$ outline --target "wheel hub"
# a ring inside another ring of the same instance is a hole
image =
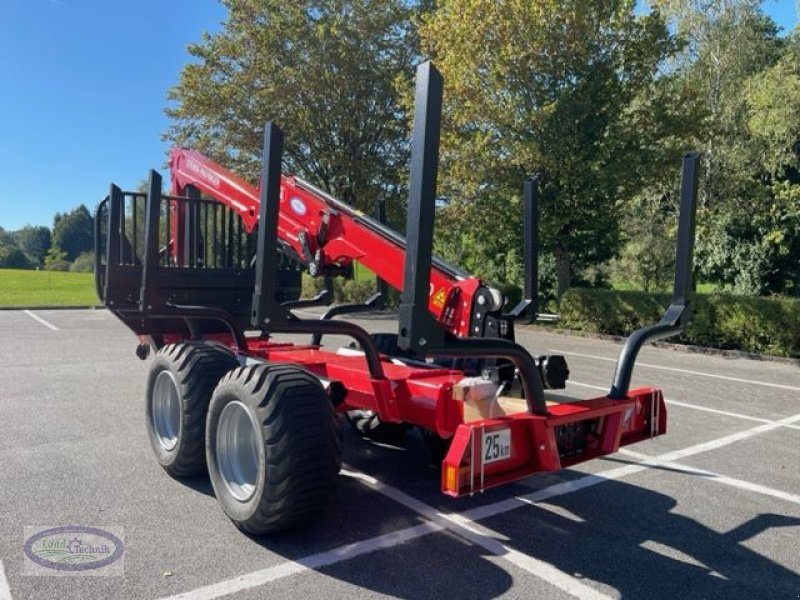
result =
[[[233,401],[226,405],[220,414],[216,436],[216,454],[220,476],[231,495],[238,501],[245,502],[254,495],[260,469],[259,448],[259,437],[256,423],[244,404],[238,401]]]
[[[177,389],[177,384],[173,376],[169,371],[163,370],[157,376],[152,395],[152,412],[153,428],[160,446],[167,451],[171,451],[177,446],[180,429],[180,402]]]

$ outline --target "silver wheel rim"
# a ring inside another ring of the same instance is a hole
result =
[[[234,401],[227,404],[220,413],[216,435],[216,455],[220,476],[230,494],[238,501],[245,502],[254,495],[260,470],[259,449],[259,437],[256,423],[244,404],[238,401]]]
[[[180,402],[177,389],[177,384],[172,374],[165,370],[159,373],[156,379],[152,396],[152,416],[153,428],[159,445],[166,451],[171,451],[177,446],[180,429],[181,415]]]

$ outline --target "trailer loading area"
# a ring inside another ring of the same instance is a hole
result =
[[[351,428],[346,428],[344,464],[335,496],[326,512],[306,528],[255,539],[238,532],[217,506],[208,478],[172,480],[153,459],[144,424],[144,388],[148,364],[134,358],[135,337],[106,310],[64,311],[0,311],[2,377],[0,397],[0,598],[298,598],[569,598],[800,598],[800,368],[794,365],[728,358],[646,347],[634,372],[633,383],[663,388],[670,416],[668,434],[556,474],[541,475],[458,501],[440,494],[440,474],[430,463],[422,440],[411,432],[404,447],[381,446],[359,438]],[[124,575],[41,577],[24,573],[25,527],[57,527],[65,524],[124,529]],[[566,395],[587,398],[608,390],[620,346],[611,342],[521,330],[517,340],[533,353],[564,353],[576,380],[567,382]],[[396,322],[383,316],[356,320],[370,331],[395,331]]]

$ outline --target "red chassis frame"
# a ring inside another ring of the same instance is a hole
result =
[[[612,400],[606,397],[549,404],[547,416],[522,412],[497,418],[465,421],[464,403],[454,398],[454,388],[465,376],[462,371],[392,361],[386,356],[382,362],[385,379],[371,379],[365,370],[363,356],[335,353],[313,345],[298,345],[251,338],[239,352],[256,359],[302,365],[324,380],[340,382],[349,392],[337,410],[367,409],[377,412],[383,421],[410,423],[430,430],[452,442],[442,466],[442,491],[454,497],[474,493],[542,471],[552,471],[616,451],[621,446],[666,433],[666,411],[661,391],[647,388],[632,390],[624,400]],[[357,259],[398,289],[402,289],[405,249],[397,242],[375,233],[358,221],[360,213],[340,204],[332,207],[330,198],[325,198],[294,177],[281,176],[278,236],[300,256],[315,256],[321,266],[342,267]],[[170,154],[172,194],[181,197],[189,184],[238,212],[248,232],[257,228],[260,205],[258,189],[198,152],[177,147]],[[475,277],[456,278],[432,264],[429,309],[454,335],[468,336],[469,313],[475,293],[484,285]],[[488,435],[508,431],[508,455],[495,460],[487,460],[484,445]],[[172,224],[172,254],[177,263],[183,255],[181,229],[183,224],[180,204],[174,204]],[[562,457],[558,440],[576,427],[583,439],[582,452]],[[318,243],[321,228],[327,228],[324,245]],[[231,344],[229,336],[220,336],[219,341]]]

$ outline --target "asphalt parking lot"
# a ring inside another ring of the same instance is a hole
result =
[[[325,598],[621,598],[800,598],[800,366],[651,348],[643,349],[633,384],[662,387],[669,405],[668,434],[556,474],[541,475],[473,497],[455,500],[440,494],[438,471],[430,466],[421,439],[411,434],[404,447],[379,446],[347,433],[342,476],[328,511],[306,528],[265,538],[251,538],[238,531],[218,508],[208,479],[172,480],[153,460],[144,425],[144,386],[148,363],[134,358],[135,338],[105,310],[0,312],[0,522],[0,600],[32,598]],[[64,525],[124,528],[124,574],[120,576],[31,576],[24,570],[25,527]],[[620,346],[613,342],[522,330],[518,340],[534,352],[564,352],[571,366],[570,396],[591,397],[607,392]],[[371,330],[393,330],[391,319],[359,320]]]

